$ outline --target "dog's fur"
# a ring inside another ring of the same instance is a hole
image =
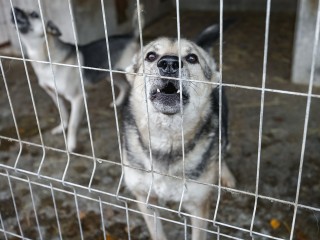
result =
[[[80,79],[79,69],[76,67],[68,67],[53,65],[54,79],[52,73],[51,65],[34,62],[31,62],[38,79],[39,84],[49,95],[58,107],[55,88],[59,96],[59,103],[62,122],[52,130],[53,134],[61,133],[64,129],[68,128],[67,141],[68,151],[74,151],[77,145],[77,131],[82,119],[84,110],[84,102]],[[48,42],[50,54],[52,62],[73,65],[78,65],[76,50],[75,46],[64,42],[59,39],[61,33],[58,27],[51,21],[47,21],[45,28],[37,12],[27,12],[15,7],[12,12],[12,23],[16,25],[20,33],[20,36],[29,58],[33,60],[48,61],[49,57],[46,46],[45,35],[46,34]],[[113,69],[123,70],[129,65],[132,58],[139,46],[136,40],[137,34],[110,37],[109,42],[112,66]],[[109,69],[107,53],[106,40],[102,39],[86,45],[79,47],[79,57],[82,66],[96,68]],[[118,106],[122,103],[126,96],[129,86],[123,74],[114,74],[114,82],[120,91],[115,103]],[[83,78],[85,83],[94,83],[103,79],[109,79],[109,72],[83,69]],[[68,111],[64,100],[70,101],[71,105],[70,120]]]
[[[144,56],[138,54],[134,57],[132,65],[127,68],[128,73],[127,77],[131,87],[131,91],[124,109],[124,174],[126,184],[140,202],[145,202],[151,185],[152,187],[149,202],[153,204],[159,198],[165,201],[180,202],[184,184],[183,180],[169,176],[183,177],[183,167],[186,178],[209,184],[216,184],[218,180],[219,124],[219,88],[212,84],[198,83],[187,81],[181,81],[182,91],[178,80],[171,80],[167,77],[179,77],[178,44],[177,39],[160,38],[146,45],[143,50]],[[180,42],[181,52],[181,78],[186,79],[194,79],[206,82],[217,82],[219,77],[215,62],[204,49],[192,42],[182,38]],[[210,195],[212,188],[187,180],[183,203],[184,209],[191,214],[205,219],[209,218]],[[228,142],[227,128],[228,112],[225,94],[222,90],[222,123],[221,127],[222,135],[222,153],[224,153]],[[155,228],[153,218],[143,214],[153,239],[162,240],[166,239],[161,223],[157,221],[157,232]],[[208,41],[217,38],[220,29],[216,27],[212,27],[205,30],[196,41],[209,51]],[[208,222],[193,218],[191,220],[194,227],[192,234],[192,240],[206,240],[206,233],[197,228],[206,228]],[[235,180],[226,163],[222,161],[222,184],[229,187],[235,187]],[[147,204],[138,204],[142,212],[148,213]],[[152,151],[152,161],[150,160],[149,147],[149,128],[150,130],[150,144]],[[142,74],[145,66],[145,73],[155,75],[144,78]],[[181,116],[180,101],[182,95],[183,121]],[[181,126],[183,126],[184,136],[184,143],[182,143],[182,135]],[[139,169],[154,170],[153,174]],[[183,163],[182,144],[184,144],[184,161]]]

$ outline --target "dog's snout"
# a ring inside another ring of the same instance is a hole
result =
[[[173,75],[177,73],[179,69],[179,58],[176,56],[164,56],[158,61],[157,65],[160,71],[160,74],[164,76]],[[181,60],[181,68],[183,67],[183,63]]]
[[[16,18],[18,24],[26,24],[28,22],[28,18],[26,13],[24,11],[17,7],[13,7],[13,9],[11,13],[11,19],[13,23],[15,22],[14,19],[14,14]]]
[[[13,9],[15,12],[23,12],[23,10],[19,8],[14,6]]]
[[[12,13],[11,11],[12,17],[14,14],[17,18],[25,15],[24,11],[20,9],[17,7],[13,7]]]
[[[29,19],[27,13],[26,13],[22,10],[16,7],[14,7],[11,12],[11,22],[15,25],[17,22],[17,28],[19,29],[20,33],[27,34],[30,28],[30,24]]]

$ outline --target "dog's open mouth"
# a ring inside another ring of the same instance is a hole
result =
[[[156,109],[165,114],[174,114],[180,112],[180,93],[179,82],[177,81],[171,80],[173,81],[168,80],[168,81],[160,86],[154,87],[155,88],[151,91],[150,98],[150,99]],[[183,105],[187,104],[189,99],[189,96],[187,92],[182,88],[182,99]]]

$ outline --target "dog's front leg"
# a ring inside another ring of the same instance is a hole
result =
[[[208,219],[209,217],[210,201],[208,197],[204,202],[190,203],[186,203],[184,206],[185,208],[191,215],[199,217],[204,219]],[[191,223],[194,228],[192,228],[192,240],[205,240],[207,235],[206,231],[201,229],[207,229],[208,222],[204,220],[198,219],[200,218],[191,217]]]
[[[83,96],[79,95],[71,99],[71,112],[70,119],[68,127],[68,134],[67,138],[68,148],[69,151],[74,151],[76,147],[77,141],[77,131],[81,122],[84,111],[84,107]]]
[[[59,125],[53,128],[51,131],[52,134],[57,134],[61,133],[67,128],[69,115],[68,112],[66,105],[64,100],[58,97],[58,102],[57,99],[55,92],[49,89],[45,89],[48,94],[52,99],[58,109],[60,108],[61,117],[61,121]]]
[[[147,224],[148,229],[152,239],[155,240],[167,240],[167,239],[163,230],[162,224],[160,220],[157,218],[155,220],[154,216],[147,216],[150,214],[154,215],[154,213],[158,216],[159,216],[158,212],[156,209],[150,210],[145,203],[138,203],[138,206],[140,210],[143,214],[144,219]],[[145,197],[139,194],[135,194],[136,197],[139,202],[145,202]],[[154,199],[150,199],[150,203],[155,204],[158,202]]]

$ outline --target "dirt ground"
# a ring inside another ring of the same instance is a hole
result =
[[[50,185],[65,191],[53,191],[63,239],[81,239],[77,215],[77,205],[84,239],[103,240],[99,202],[84,198],[81,195],[107,202],[102,209],[108,240],[127,239],[129,230],[132,239],[150,239],[145,224],[140,214],[129,211],[130,229],[126,223],[126,213],[123,202],[119,201],[115,196],[121,175],[121,170],[114,110],[108,106],[112,98],[109,84],[101,81],[97,87],[88,90],[88,102],[95,157],[106,160],[98,163],[94,172],[93,161],[83,156],[71,155],[69,167],[67,156],[63,153],[49,149],[45,151],[45,156],[40,173],[47,178],[37,178],[36,174],[43,159],[43,152],[41,148],[30,145],[23,145],[23,151],[17,162],[20,144],[1,139],[0,157],[0,228],[12,233],[20,234],[9,184],[12,186],[22,230],[24,236],[33,239],[40,239],[39,235],[27,176],[31,181],[45,185],[32,184],[32,190],[43,239],[59,239],[59,232]],[[269,197],[291,202],[295,202],[297,187],[307,98],[303,96],[266,92],[263,122],[261,161],[259,176],[259,194]],[[232,146],[226,159],[237,180],[237,190],[255,193],[257,170],[258,137],[261,91],[226,86],[230,111],[230,141]],[[246,86],[262,87],[262,72],[265,13],[225,13],[226,18],[234,18],[235,22],[224,34],[223,58],[223,83]],[[313,240],[320,239],[320,149],[320,113],[319,108],[320,98],[312,98],[299,199],[299,204],[312,208],[298,207],[293,239],[302,240]],[[307,93],[307,86],[294,85],[290,83],[290,72],[294,31],[295,15],[271,13],[271,19],[266,88],[277,89],[302,93]],[[2,60],[17,121],[22,140],[40,144],[40,139],[23,63],[15,60]],[[216,221],[224,224],[220,229],[220,233],[243,239],[251,239],[249,233],[254,206],[254,196],[246,194],[223,192]],[[259,233],[289,240],[294,212],[294,205],[259,198],[257,206],[253,230]],[[64,149],[63,135],[51,136],[50,131],[58,122],[58,113],[53,104],[44,91],[37,86],[37,81],[30,65],[27,64],[44,144],[49,147]],[[218,14],[199,12],[181,12],[181,35],[191,39],[206,26],[219,19]],[[0,76],[0,136],[17,138],[3,81]],[[159,36],[176,36],[176,20],[174,12],[145,29],[144,36],[146,41]],[[92,155],[87,122],[84,119],[79,135],[79,154]],[[185,227],[167,222],[163,222],[169,239],[183,239]],[[10,175],[19,179],[11,178],[9,183],[5,165],[12,167],[16,164],[17,168],[35,173],[24,175],[20,172],[9,171]],[[182,219],[176,214],[164,210],[160,212],[166,218],[183,223]],[[109,194],[99,194],[95,191],[89,192],[81,186],[87,187],[93,173],[92,188]],[[120,196],[133,197],[122,184],[120,190]],[[65,181],[78,186],[74,188],[60,183],[66,169]],[[210,212],[213,219],[216,202],[213,198]],[[136,209],[135,203],[128,200],[129,208]],[[320,89],[315,87],[312,93],[320,95]],[[74,191],[80,196],[76,198],[67,192]],[[169,203],[170,208],[177,210],[179,206]],[[7,233],[7,239],[19,239]],[[209,234],[208,239],[216,239],[215,234]],[[209,228],[212,232],[218,230],[210,224]],[[218,56],[219,46],[217,42],[215,55]],[[1,229],[0,239],[6,239]],[[256,235],[255,239],[270,239]],[[221,235],[220,239],[231,239]],[[248,231],[243,231],[236,228],[242,228]]]

